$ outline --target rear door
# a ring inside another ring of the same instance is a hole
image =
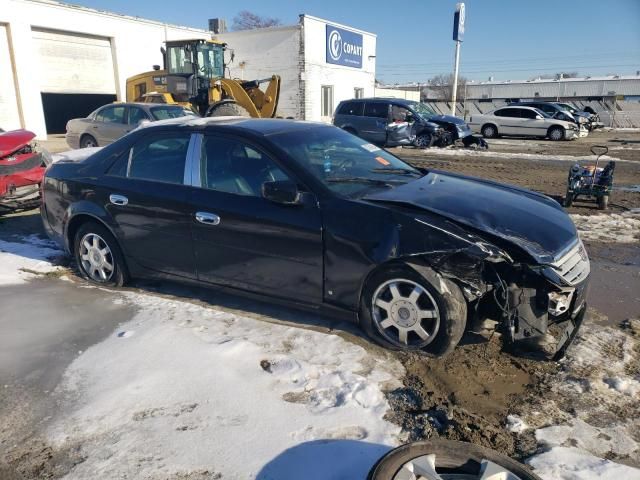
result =
[[[195,268],[191,236],[190,210],[187,201],[190,187],[184,184],[186,159],[192,134],[182,131],[166,131],[147,134],[138,140],[126,154],[121,156],[101,179],[101,184],[97,187],[98,193],[117,226],[119,240],[128,259],[149,270],[159,273],[195,279]]]
[[[390,104],[387,102],[365,102],[364,112],[361,123],[362,127],[360,136],[364,139],[378,145],[384,145],[388,131],[386,130],[389,118],[389,112]]]
[[[127,108],[125,105],[120,105],[117,104],[104,107],[97,112],[91,126],[86,132],[90,134],[97,140],[99,146],[104,146],[109,144],[122,137],[130,128],[127,122],[126,112]]]
[[[317,303],[322,301],[323,270],[322,221],[319,207],[315,201],[302,205],[282,205],[262,198],[262,184],[266,181],[295,179],[284,171],[271,157],[259,148],[238,137],[215,134],[201,136],[202,143],[198,179],[190,194],[191,221],[195,250],[198,279],[204,282],[219,284],[302,302]]]

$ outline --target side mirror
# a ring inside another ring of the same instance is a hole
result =
[[[262,185],[262,197],[275,203],[290,205],[293,205],[301,203],[301,195],[295,183],[289,180],[282,180],[280,181],[274,181],[264,182]]]
[[[542,119],[545,118],[541,115],[536,115],[536,119]]]

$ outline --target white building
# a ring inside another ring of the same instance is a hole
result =
[[[226,42],[234,52],[234,60],[228,66],[232,77],[248,80],[266,78],[275,73],[281,76],[281,93],[278,111],[279,116],[318,121],[329,121],[339,101],[356,97],[374,96],[375,74],[376,35],[308,15],[301,15],[298,24],[293,26],[268,28],[248,31],[229,32],[215,35],[216,39]]]
[[[69,118],[85,115],[100,105],[117,100],[124,101],[126,96],[126,78],[151,69],[154,64],[162,65],[161,48],[163,41],[194,38],[211,38],[211,31],[173,25],[45,0],[0,0],[0,127],[5,129],[28,128],[44,139],[48,133],[60,133]],[[372,96],[374,87],[376,37],[372,34],[304,15],[296,26],[219,34],[235,53],[234,61],[229,65],[231,76],[252,80],[278,74],[282,77],[280,115],[303,119],[328,120],[339,101],[357,95]]]

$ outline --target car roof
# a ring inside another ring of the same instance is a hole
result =
[[[138,129],[147,129],[160,128],[168,126],[182,126],[205,129],[209,127],[225,127],[231,129],[238,129],[247,130],[260,135],[266,136],[283,133],[308,130],[312,128],[323,127],[333,127],[326,123],[318,122],[302,121],[287,119],[263,119],[234,116],[218,117],[205,117],[185,116],[148,123],[141,125]]]
[[[346,100],[341,101],[340,103],[355,102],[384,102],[393,101],[401,104],[418,103],[417,101],[411,100],[392,97],[369,97],[367,98],[362,98]]]

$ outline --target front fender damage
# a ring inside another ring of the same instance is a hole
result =
[[[402,260],[426,279],[444,296],[450,295],[449,282],[455,284],[463,294],[470,314],[469,322],[474,324],[488,318],[497,321],[497,329],[503,334],[503,338],[510,349],[515,352],[524,350],[540,353],[548,359],[561,357],[573,339],[584,315],[585,304],[574,298],[573,289],[552,283],[547,276],[541,274],[539,269],[521,261],[516,261],[503,249],[471,234],[450,231],[434,224],[416,218],[417,221],[451,237],[449,248],[426,251],[407,256]]]

